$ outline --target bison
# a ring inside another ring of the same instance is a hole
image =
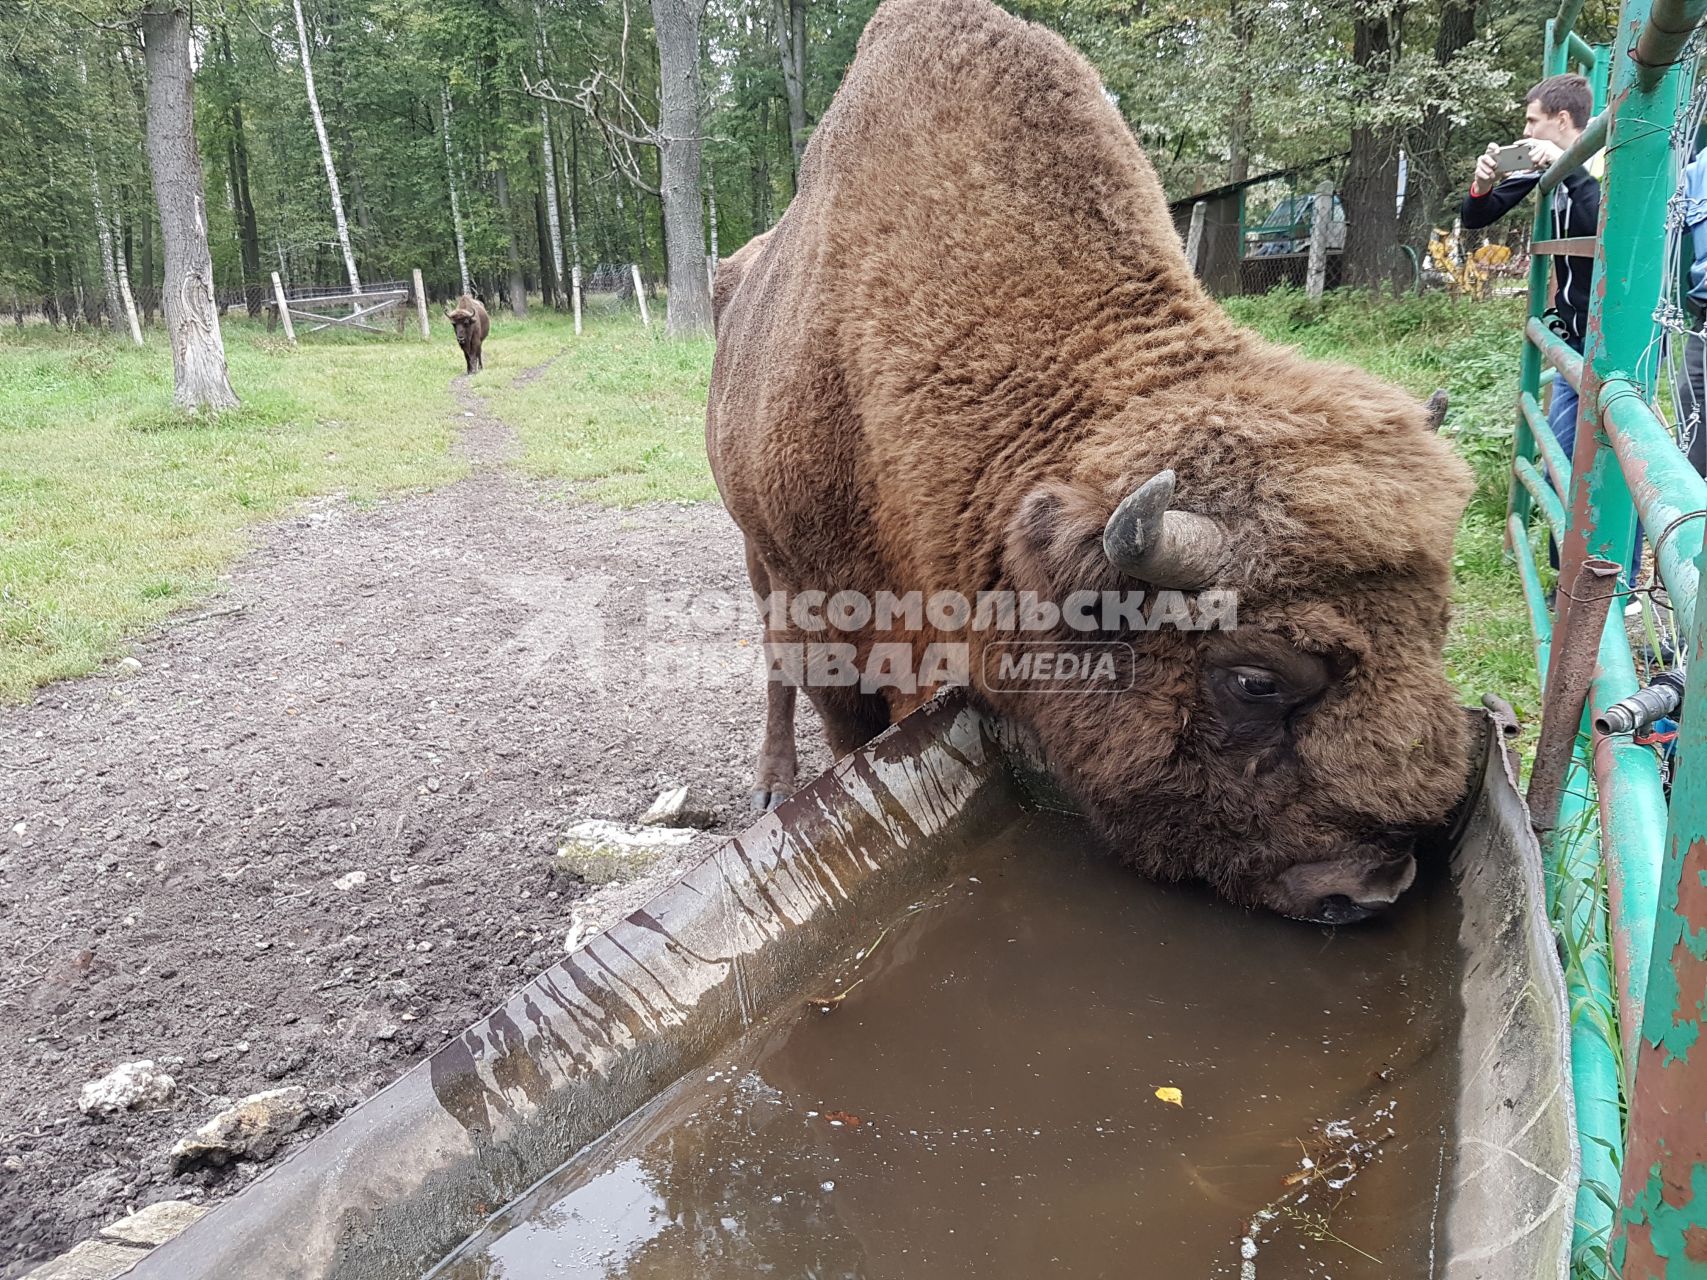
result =
[[[445,312],[446,319],[451,323],[458,343],[465,356],[466,372],[473,375],[483,369],[483,344],[490,331],[490,319],[487,311],[479,300],[464,292],[459,298],[455,309]]]
[[[1204,879],[1235,903],[1331,924],[1362,919],[1392,904],[1413,881],[1415,836],[1449,812],[1465,785],[1468,728],[1443,671],[1453,535],[1470,490],[1468,471],[1433,431],[1429,413],[1410,395],[1349,367],[1313,362],[1235,326],[1199,286],[1185,260],[1153,169],[1087,63],[1056,36],[980,0],[885,0],[868,26],[843,85],[808,145],[796,198],[776,227],[725,262],[716,284],[716,353],[706,421],[709,455],[722,498],[745,537],[748,571],[758,596],[1010,591],[1060,601],[1077,592],[1179,591],[1187,602],[1236,600],[1236,626],[1194,630],[1115,617],[1117,682],[1044,693],[991,680],[987,661],[997,630],[841,617],[858,665],[898,640],[920,656],[936,641],[964,642],[972,696],[1028,730],[1091,821],[1134,867],[1156,879]],[[815,618],[772,608],[764,636],[773,667],[755,802],[767,806],[795,786],[794,686],[804,684],[837,755],[855,748],[931,695],[939,683],[842,679],[777,657],[824,636]],[[1023,640],[1083,639],[1060,624]]]

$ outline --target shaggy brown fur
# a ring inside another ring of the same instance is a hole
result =
[[[1056,36],[979,0],[886,0],[864,33],[853,65],[806,151],[798,195],[777,227],[724,263],[717,284],[718,341],[708,415],[709,455],[727,507],[746,535],[755,590],[925,591],[1132,589],[1101,553],[1102,526],[1122,497],[1165,467],[1179,474],[1173,507],[1215,517],[1228,537],[1220,585],[1239,592],[1239,628],[1231,633],[1133,632],[1136,686],[1126,694],[1015,696],[978,688],[984,701],[1033,728],[1065,783],[1136,867],[1161,878],[1203,877],[1235,901],[1316,918],[1354,918],[1391,900],[1411,882],[1410,832],[1445,815],[1463,787],[1467,732],[1442,668],[1453,533],[1469,490],[1468,476],[1411,397],[1352,368],[1309,362],[1231,325],[1188,270],[1153,170],[1085,61]],[[923,699],[811,688],[834,750],[847,751]],[[775,686],[758,780],[762,795],[793,788],[792,691]],[[1278,672],[1300,691],[1278,715],[1253,714],[1230,690],[1240,670]],[[822,639],[777,631],[770,641]]]
[[[452,326],[459,345],[465,355],[466,373],[473,374],[483,370],[483,346],[490,329],[490,319],[487,311],[479,300],[465,293],[460,296],[456,308],[445,313]]]

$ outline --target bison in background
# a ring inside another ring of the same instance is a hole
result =
[[[479,300],[464,292],[460,297],[454,310],[445,311],[445,316],[452,326],[459,346],[465,355],[466,371],[470,375],[483,370],[483,344],[490,331],[490,319],[487,311]]]
[[[1468,728],[1443,671],[1453,537],[1470,479],[1413,397],[1356,369],[1308,361],[1235,326],[1193,278],[1152,168],[1087,63],[1055,35],[980,0],[886,0],[868,26],[844,83],[806,150],[796,198],[776,227],[723,264],[716,291],[717,349],[708,409],[708,448],[721,496],[746,538],[748,569],[757,594],[1033,591],[1057,602],[1072,592],[1214,588],[1237,593],[1236,629],[1123,628],[1123,691],[1013,692],[984,678],[989,632],[911,629],[902,637],[917,653],[938,639],[968,642],[973,695],[1030,730],[1091,820],[1132,865],[1155,878],[1202,878],[1234,902],[1336,924],[1387,908],[1413,882],[1415,834],[1447,814],[1464,788]],[[838,755],[857,747],[935,691],[815,682],[804,681]],[[795,786],[794,686],[772,680],[755,800],[769,804]],[[784,614],[767,622],[767,653],[821,638]],[[870,625],[835,634],[865,654],[897,636]],[[1063,626],[1031,640],[1077,638]]]

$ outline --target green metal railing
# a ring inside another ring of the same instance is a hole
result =
[[[1594,87],[1596,117],[1539,183],[1506,531],[1532,622],[1546,719],[1581,714],[1561,789],[1550,790],[1533,816],[1549,864],[1549,905],[1565,959],[1573,1022],[1571,1044],[1583,1177],[1575,1209],[1578,1275],[1707,1278],[1707,1043],[1697,1043],[1707,1018],[1707,609],[1698,614],[1707,491],[1652,406],[1655,387],[1644,379],[1665,272],[1668,207],[1676,189],[1671,139],[1691,81],[1682,54],[1707,0],[1625,0],[1613,44],[1593,46],[1573,31],[1583,0],[1566,0],[1547,24],[1543,74],[1580,66]],[[1637,519],[1653,544],[1652,560],[1703,681],[1688,691],[1669,806],[1654,751],[1624,735],[1596,735],[1594,719],[1640,686],[1620,607],[1635,587]],[[1585,249],[1581,242],[1550,242],[1549,192],[1604,147],[1606,163],[1585,351],[1577,354],[1542,323],[1551,255]],[[1560,587],[1576,582],[1584,562],[1596,558],[1623,566],[1586,689],[1562,689],[1560,646],[1593,646],[1596,639],[1551,616],[1530,534],[1537,515],[1561,547]],[[1567,459],[1550,430],[1540,397],[1549,372],[1579,391],[1575,455]]]

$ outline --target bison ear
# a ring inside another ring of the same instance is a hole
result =
[[[1094,495],[1064,482],[1048,481],[1030,490],[1007,525],[1003,561],[1016,590],[1036,592],[1039,597],[1054,598],[1079,590],[1119,590],[1123,583],[1103,552],[1104,503]]]

